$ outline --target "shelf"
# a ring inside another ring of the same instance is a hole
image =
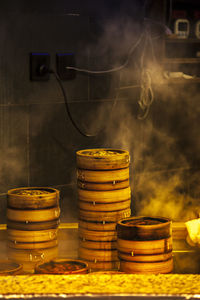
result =
[[[184,84],[182,85],[189,84],[200,83],[200,77],[198,78],[185,79],[183,78],[173,78],[165,79],[162,83],[161,85],[166,85],[170,84],[168,85],[179,84]]]
[[[200,44],[200,39],[194,38],[183,39],[177,38],[167,38],[164,40],[168,43],[178,43],[189,44],[193,44],[191,43],[196,44]]]
[[[199,64],[200,62],[200,58],[164,58],[163,63],[166,64]]]

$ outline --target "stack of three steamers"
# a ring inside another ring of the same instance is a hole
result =
[[[57,257],[58,251],[58,244],[57,233],[60,220],[59,191],[53,188],[27,187],[23,188],[13,189],[8,191],[7,204],[7,228],[8,250],[8,258],[12,261],[22,264],[25,272],[34,272],[34,268],[36,264],[42,261],[47,261]]]
[[[77,178],[78,192],[79,214],[79,258],[87,262],[90,270],[105,270],[118,269],[119,264],[117,246],[117,234],[116,225],[119,220],[129,217],[131,213],[130,204],[131,206],[131,192],[129,182],[129,169],[130,159],[128,151],[123,150],[103,149],[88,149],[79,151],[76,156],[77,160]]]

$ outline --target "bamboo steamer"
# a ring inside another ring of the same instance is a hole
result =
[[[105,212],[110,212],[127,209],[130,208],[130,200],[126,200],[126,201],[117,202],[113,203],[98,203],[94,202],[92,203],[83,201],[79,201],[79,208],[82,210],[92,211],[99,212],[104,212],[106,214]]]
[[[42,230],[49,229],[58,228],[58,227],[60,223],[60,219],[58,219],[56,220],[44,222],[34,222],[29,223],[23,222],[18,222],[7,220],[7,228],[23,230],[30,231],[38,230]]]
[[[89,149],[81,150],[76,152],[76,159],[78,168],[82,169],[93,170],[107,170],[120,169],[127,168],[129,165],[130,159],[128,151],[123,150],[109,149],[99,148],[101,149]]]
[[[129,168],[124,168],[126,169],[112,170],[105,170],[107,171],[101,170],[91,170],[77,169],[77,179],[83,182],[92,183],[110,183],[114,186],[116,182],[127,181],[128,181],[129,177]]]
[[[108,212],[102,211],[89,211],[80,209],[79,212],[79,217],[81,220],[99,222],[116,222],[119,220],[130,216],[131,212],[130,207],[128,208],[115,211]]]
[[[161,217],[132,217],[121,220],[120,220],[117,225],[117,230],[118,236],[120,239],[127,240],[154,240],[166,238],[170,237],[172,233],[172,223],[169,219]]]
[[[135,262],[155,262],[164,261],[168,260],[172,258],[172,251],[171,251],[167,253],[166,253],[150,255],[134,255],[134,251],[133,254],[133,255],[125,253],[119,252],[118,251],[118,256],[120,259],[121,260]]]
[[[22,188],[12,189],[8,191],[7,203],[9,207],[17,208],[21,208],[21,209],[25,208],[34,209],[43,208],[54,207],[59,205],[59,192],[57,189],[45,187],[46,188],[36,187],[24,187]]]
[[[119,268],[119,261],[115,261],[101,262],[97,262],[87,261],[85,260],[87,263],[90,270],[90,271],[107,270],[118,270]]]
[[[187,229],[185,223],[186,222],[173,222],[172,225],[172,234],[173,240],[184,240],[186,239],[188,234]]]
[[[115,241],[93,241],[80,239],[79,242],[79,247],[90,249],[109,250],[112,249],[117,249],[117,242]]]
[[[63,258],[58,258],[45,263],[43,263],[37,264],[35,268],[35,273],[38,274],[62,274],[66,275],[73,274],[87,274],[88,272],[88,265],[85,261],[79,260],[75,260]]]
[[[116,241],[117,239],[117,232],[115,231],[100,231],[88,230],[83,228],[79,228],[79,237],[83,239],[83,240],[98,241]]]
[[[4,275],[2,276],[9,275],[18,275],[22,273],[22,265],[18,263],[8,260],[0,260],[0,275]]]
[[[20,210],[9,208],[7,208],[7,219],[12,221],[23,222],[27,222],[25,223],[32,222],[43,222],[47,221],[56,220],[59,218],[60,214],[60,209],[57,205],[57,207],[55,207],[47,209],[27,210]]]
[[[25,243],[13,241],[7,241],[7,246],[11,248],[18,249],[43,249],[55,247],[58,245],[58,240],[57,239],[53,240],[44,242]]]
[[[84,228],[89,230],[104,231],[104,230],[107,231],[111,230],[112,231],[116,230],[116,224],[115,222],[109,223],[111,222],[90,222],[79,220],[79,226],[80,228]]]
[[[112,190],[116,190],[123,189],[129,187],[129,180],[119,181],[120,182],[114,181],[110,183],[95,183],[85,182],[78,180],[77,182],[77,186],[82,189],[89,190],[99,191]]]
[[[135,241],[123,240],[118,238],[117,241],[117,250],[121,252],[130,254],[131,256],[136,255],[147,255],[160,254],[167,253],[171,251],[172,251],[172,237],[164,239],[151,241]]]
[[[163,274],[172,272],[173,268],[173,260],[172,258],[166,261],[154,262],[144,262],[146,263],[140,262],[136,262],[124,261],[120,261],[120,271],[127,273],[134,273],[157,274],[161,273]]]
[[[79,250],[79,257],[84,260],[95,262],[102,262],[113,261],[117,261],[118,259],[118,255],[117,250],[103,250],[89,249],[80,247]]]
[[[7,236],[8,240],[10,240],[16,242],[29,243],[27,242],[34,243],[39,242],[43,242],[57,239],[57,237],[58,229],[53,229],[34,231],[17,230],[13,229],[7,229]]]
[[[28,249],[29,250],[17,249],[8,248],[7,251],[8,258],[14,261],[27,262],[39,262],[42,260],[49,260],[54,258],[57,257],[58,253],[58,247],[53,247],[51,248],[34,250]]]
[[[121,202],[127,200],[131,198],[131,192],[130,187],[129,187],[122,189],[118,190],[104,191],[91,191],[82,189],[78,189],[78,196],[79,200],[88,202],[97,203],[114,203]]]

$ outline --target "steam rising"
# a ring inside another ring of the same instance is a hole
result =
[[[130,153],[131,159],[130,173],[133,199],[132,200],[132,214],[151,216],[162,216],[170,218],[177,221],[183,221],[198,217],[199,181],[199,173],[195,166],[199,160],[199,146],[197,139],[199,108],[196,104],[198,103],[198,91],[196,87],[188,84],[186,89],[183,85],[166,85],[163,75],[163,71],[157,60],[159,53],[156,43],[152,39],[152,53],[148,55],[150,46],[145,46],[149,49],[143,53],[145,58],[145,62],[141,67],[141,54],[135,51],[128,67],[121,72],[118,93],[116,90],[117,100],[112,111],[110,109],[110,116],[104,102],[99,108],[92,123],[93,128],[107,122],[102,147],[127,149]],[[151,74],[154,97],[154,101],[145,120],[139,120],[138,115],[142,113],[138,103],[141,88],[137,86],[140,81],[139,74],[142,66],[148,68]],[[118,55],[126,52],[127,48],[127,43],[134,40],[133,36],[133,32],[139,34],[138,26],[135,30],[129,24],[127,29],[123,26],[124,34],[124,38],[115,49],[119,49]],[[106,32],[105,39],[105,45],[109,45],[106,41],[113,40],[109,34],[116,37],[115,30],[119,29],[117,24],[112,25]],[[105,121],[105,115],[111,117]],[[140,50],[145,50],[142,44]],[[120,30],[119,36],[122,37]],[[100,42],[102,45],[102,38]]]

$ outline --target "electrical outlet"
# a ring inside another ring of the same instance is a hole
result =
[[[71,69],[67,69],[66,67],[75,67],[75,57],[73,53],[57,53],[56,55],[57,73],[59,76],[61,80],[71,80],[75,79],[76,75],[76,71]]]
[[[50,74],[49,75],[50,61],[50,55],[47,53],[32,52],[31,54],[30,52],[30,80],[35,81],[45,81],[49,80]]]

